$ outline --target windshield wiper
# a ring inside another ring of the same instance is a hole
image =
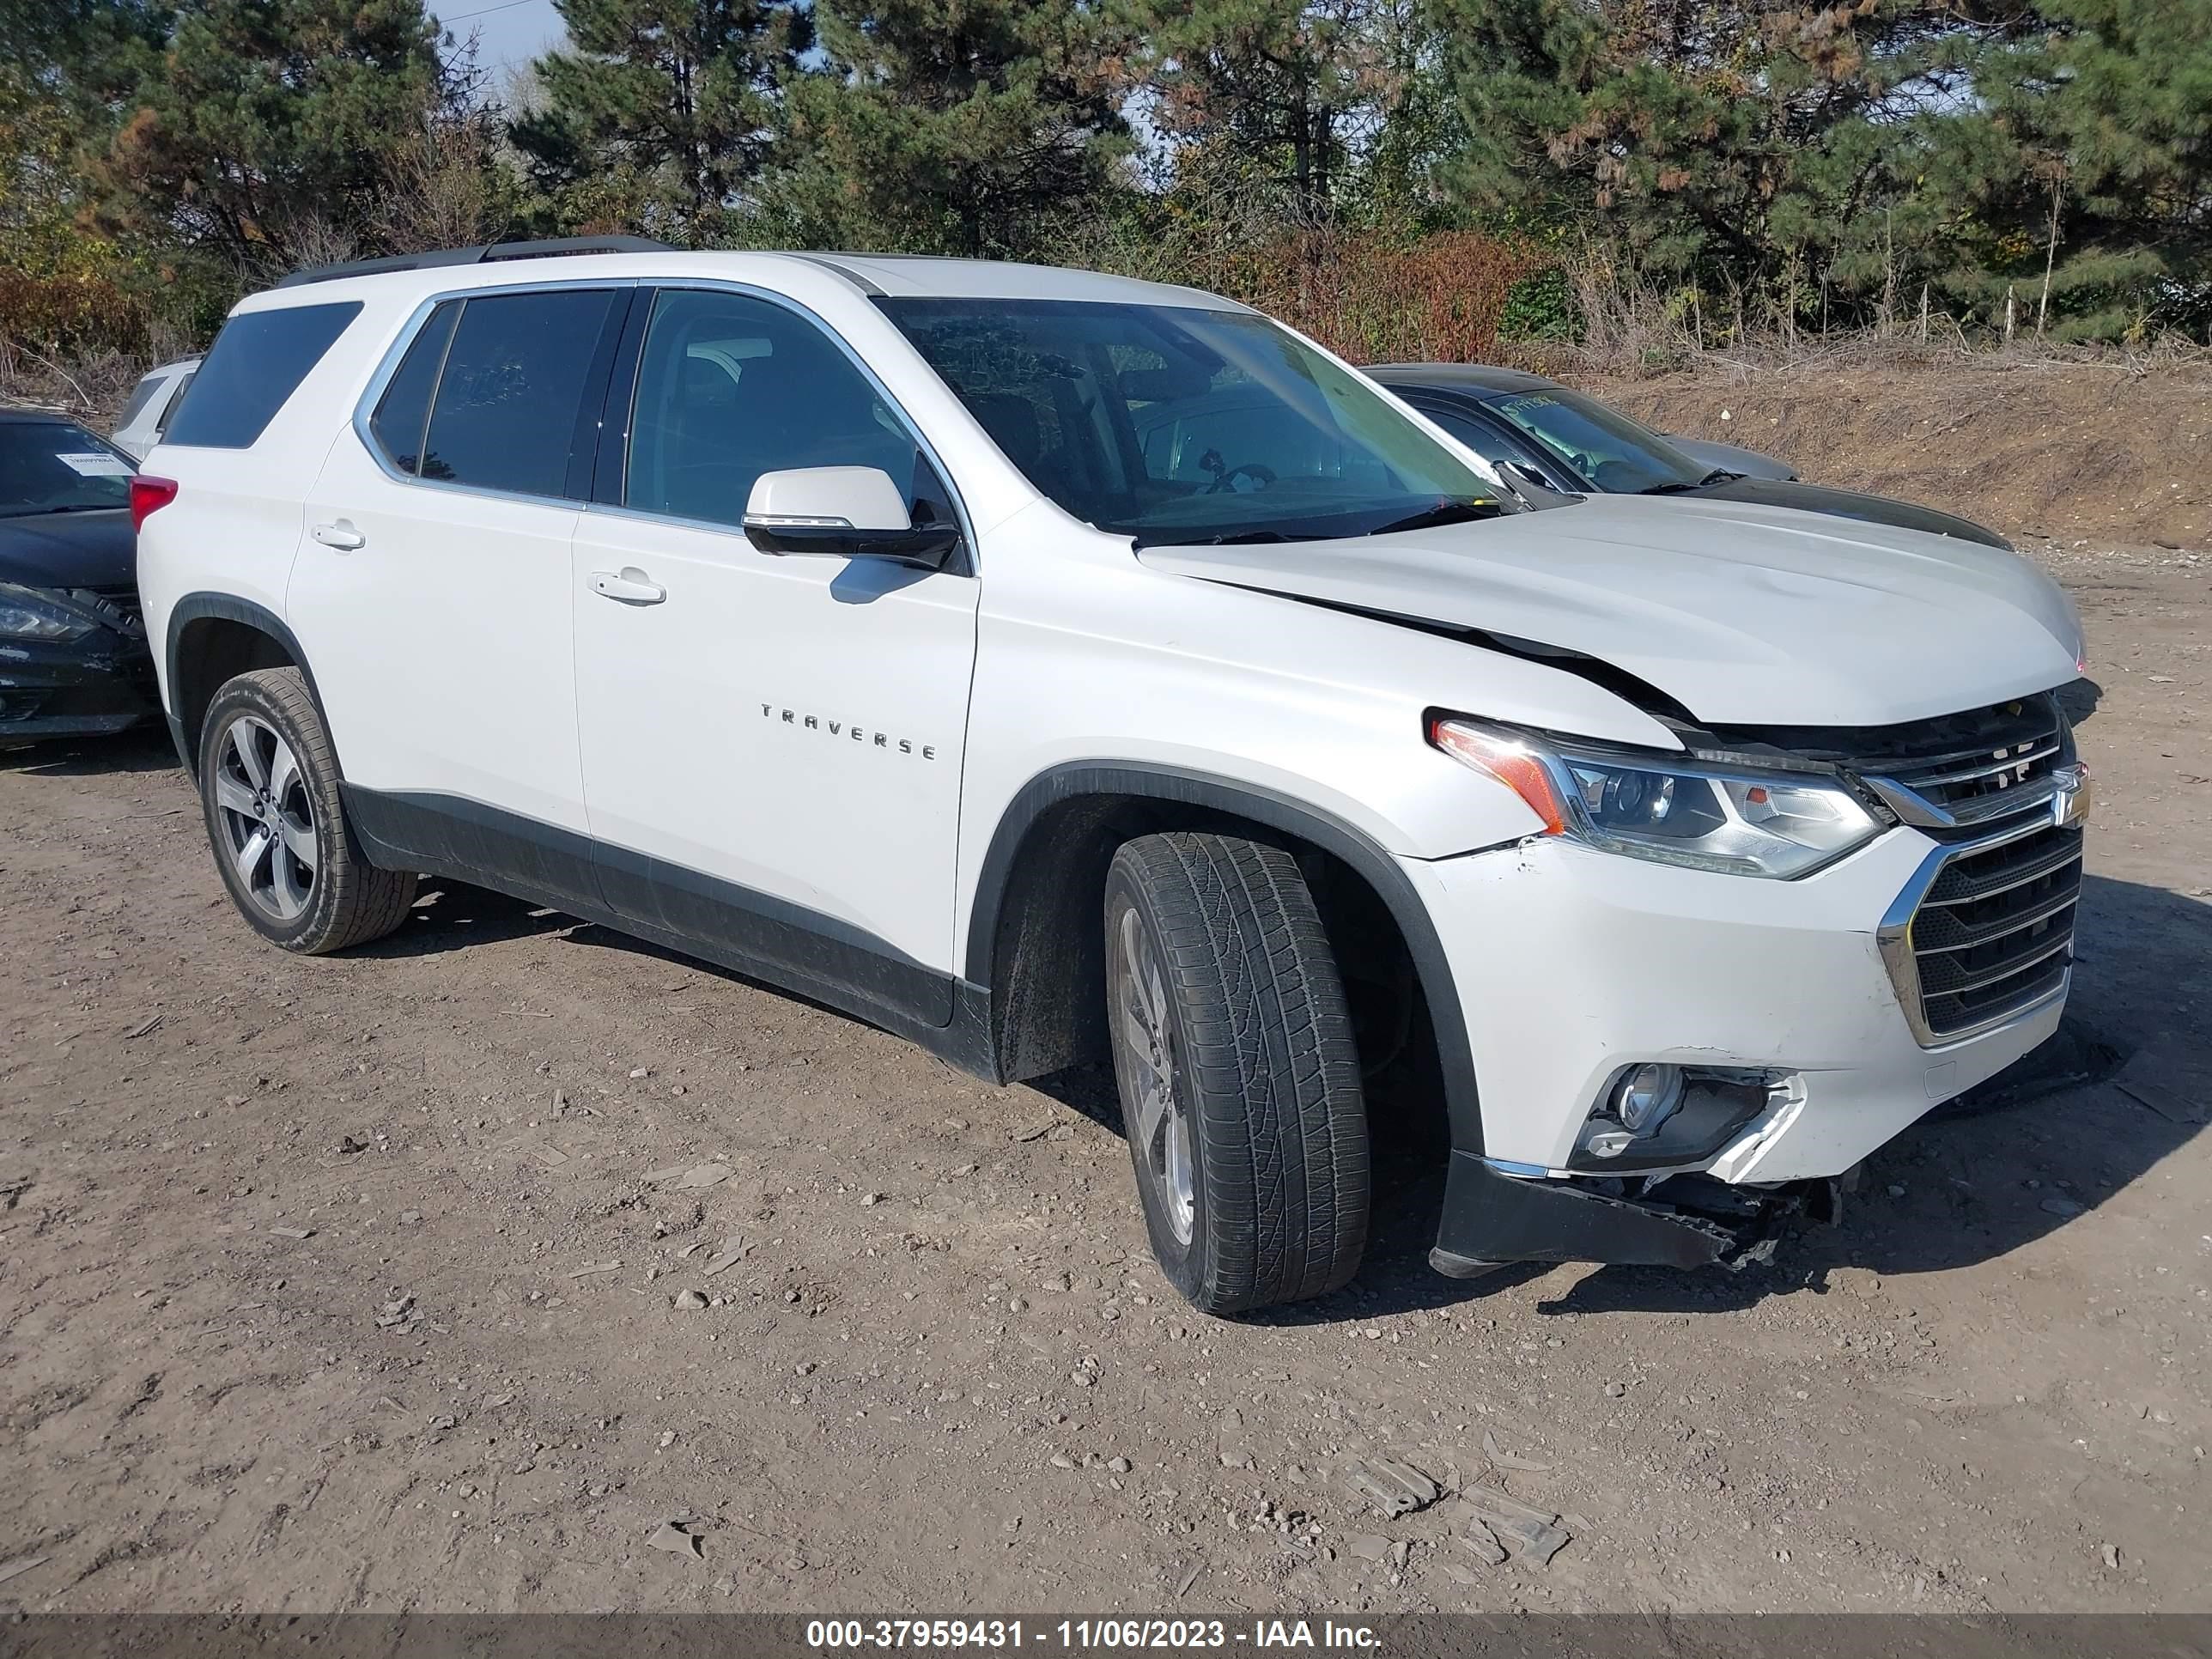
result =
[[[1364,533],[1376,535],[1427,529],[1502,516],[1502,509],[1493,501],[1486,500],[1450,501],[1384,524]]]
[[[25,517],[80,512],[122,510],[127,502],[82,504],[0,508],[0,517]]]
[[[1720,468],[1709,472],[1693,483],[1676,480],[1665,482],[1648,487],[1638,493],[1648,495],[1663,495],[1685,492],[1703,489],[1741,476]]]
[[[1255,529],[1208,536],[1199,535],[1147,537],[1140,535],[1133,538],[1136,549],[1163,546],[1208,546],[1285,542],[1292,538],[1279,532],[1270,529]]]

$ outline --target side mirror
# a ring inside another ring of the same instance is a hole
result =
[[[1535,506],[1556,505],[1571,498],[1568,495],[1555,489],[1535,468],[1522,461],[1509,459],[1494,461],[1492,465],[1508,483]]]
[[[903,495],[886,472],[873,467],[827,466],[771,471],[760,475],[751,488],[742,526],[750,542],[763,553],[888,560],[941,569],[961,542],[957,524],[913,525]]]

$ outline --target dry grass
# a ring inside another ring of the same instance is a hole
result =
[[[173,342],[170,350],[133,354],[109,349],[64,362],[26,343],[0,338],[0,406],[41,408],[69,415],[102,432],[111,429],[136,383],[152,366],[189,353],[191,349]]]

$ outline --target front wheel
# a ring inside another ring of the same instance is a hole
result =
[[[1369,1209],[1368,1139],[1360,1068],[1341,981],[1311,895],[1293,857],[1281,849],[1232,836],[1179,832],[1143,837],[1121,847],[1109,870],[1104,909],[1107,996],[1116,1079],[1148,1234],[1164,1273],[1188,1300],[1206,1313],[1236,1312],[1326,1294],[1352,1278],[1364,1247]]]
[[[207,830],[221,875],[239,911],[265,939],[297,953],[322,955],[387,935],[404,920],[418,884],[413,874],[380,870],[362,859],[346,828],[335,759],[322,718],[297,668],[259,670],[236,677],[220,688],[206,712],[200,750],[199,780]]]

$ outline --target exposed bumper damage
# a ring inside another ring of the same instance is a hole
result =
[[[52,643],[10,641],[0,647],[0,741],[114,734],[155,715],[156,693],[153,665],[142,635],[102,629],[82,641]]]
[[[1473,1277],[1511,1261],[1576,1261],[1692,1268],[1717,1263],[1735,1269],[1771,1258],[1784,1226],[1796,1215],[1833,1222],[1850,1177],[1791,1182],[1771,1188],[1741,1188],[1700,1176],[1676,1176],[1644,1188],[1634,1179],[1607,1182],[1519,1177],[1501,1173],[1474,1153],[1452,1153],[1439,1234],[1429,1260],[1434,1270],[1451,1277]]]

